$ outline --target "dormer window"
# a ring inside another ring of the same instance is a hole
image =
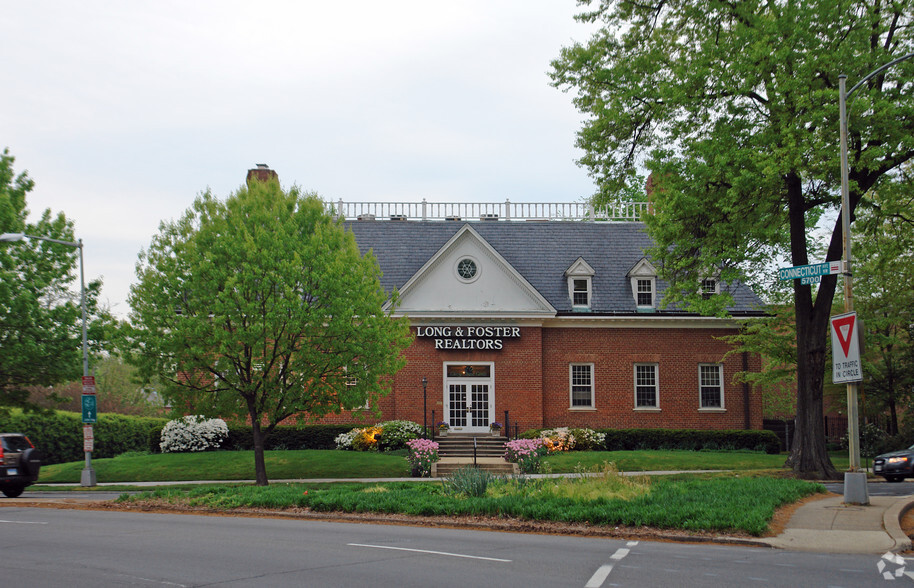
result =
[[[595,273],[593,269],[583,258],[580,257],[564,272],[568,282],[568,287],[569,297],[574,311],[590,311],[592,302],[592,278]]]
[[[656,305],[657,293],[656,276],[657,272],[653,265],[645,258],[642,258],[627,274],[630,279],[633,297],[638,311],[649,311],[654,309]]]
[[[650,278],[643,279],[639,278],[636,282],[636,305],[639,307],[654,307],[654,279]]]
[[[704,300],[708,300],[714,295],[719,293],[719,281],[715,278],[706,278],[701,281],[700,292]]]

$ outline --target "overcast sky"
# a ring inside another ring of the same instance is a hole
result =
[[[0,53],[5,82],[0,97],[0,148],[9,147],[17,172],[26,171],[37,184],[28,201],[33,216],[48,207],[75,220],[77,237],[84,240],[87,279],[104,276],[103,296],[121,317],[129,312],[126,299],[140,249],[148,246],[161,221],[178,218],[207,187],[222,199],[242,184],[247,170],[263,162],[278,172],[282,184],[316,191],[327,200],[473,202],[572,202],[586,198],[596,190],[585,172],[573,162],[582,155],[573,147],[581,119],[567,95],[550,86],[547,71],[562,47],[588,38],[593,27],[573,21],[579,10],[574,0],[347,1],[158,1],[154,2],[32,0],[6,3],[0,14]]]

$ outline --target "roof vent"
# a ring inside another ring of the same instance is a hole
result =
[[[394,214],[390,215],[390,220],[393,221],[405,221],[407,220],[407,216],[403,214]]]
[[[450,216],[446,216],[445,219],[447,221],[461,221],[461,217],[460,216],[452,215]]]
[[[498,214],[483,214],[479,217],[481,221],[497,221],[499,217]]]
[[[361,214],[356,218],[360,221],[372,221],[376,219],[375,214],[366,213],[365,214]]]

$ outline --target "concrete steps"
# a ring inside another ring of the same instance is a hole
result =
[[[440,461],[432,465],[432,477],[445,477],[464,467],[474,467],[491,472],[496,475],[514,475],[519,473],[517,465],[504,460],[505,445],[507,438],[503,436],[465,434],[450,434],[445,437],[438,436],[435,440],[439,445],[439,451]]]
[[[517,464],[507,462],[502,458],[481,458],[477,457],[475,465],[478,469],[488,471],[496,475],[505,476],[518,475],[519,471]],[[474,460],[471,458],[452,458],[443,458],[438,462],[432,464],[431,477],[446,477],[452,474],[458,470],[467,467],[474,467]]]
[[[507,438],[503,436],[460,434],[451,434],[446,437],[436,437],[435,441],[439,443],[439,457],[445,457],[486,457],[503,457]]]

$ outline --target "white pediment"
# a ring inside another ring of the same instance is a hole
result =
[[[556,309],[484,239],[467,223],[400,289],[397,315],[422,316],[493,316],[542,317],[555,315]]]
[[[643,258],[631,268],[627,274],[627,276],[631,278],[642,277],[644,278],[657,276],[657,269],[645,258]]]

